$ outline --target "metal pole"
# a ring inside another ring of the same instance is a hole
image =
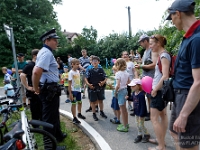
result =
[[[128,6],[128,14],[129,28],[129,38],[133,37],[132,36],[131,29],[131,17],[130,10],[130,6]]]
[[[18,70],[18,66],[16,56],[15,44],[14,39],[13,28],[10,28],[11,36],[11,38],[12,48],[14,61],[16,73],[17,83],[17,88],[19,88],[20,84],[18,83],[20,83]]]

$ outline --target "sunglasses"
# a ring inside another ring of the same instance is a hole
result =
[[[153,35],[149,38],[154,39],[157,41],[159,41],[157,37],[154,35]]]

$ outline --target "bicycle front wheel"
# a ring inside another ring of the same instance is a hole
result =
[[[48,132],[42,129],[36,128],[30,128],[30,133],[32,134],[33,138],[34,141],[32,141],[33,145],[31,146],[33,146],[35,150],[56,150],[57,143],[56,140],[54,136]]]

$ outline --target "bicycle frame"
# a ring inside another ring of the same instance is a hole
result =
[[[22,130],[24,130],[25,134],[23,134],[22,138],[23,142],[27,145],[27,141],[28,143],[29,149],[31,150],[35,150],[35,147],[36,143],[34,139],[33,138],[33,137],[30,132],[30,127],[28,121],[28,119],[26,115],[24,110],[22,111],[21,112],[21,116],[22,126]]]

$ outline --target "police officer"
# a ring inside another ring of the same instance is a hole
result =
[[[41,36],[40,38],[43,42],[43,47],[38,53],[35,66],[33,70],[33,74],[32,78],[33,86],[35,93],[38,94],[42,102],[42,120],[49,123],[53,124],[54,128],[53,129],[43,128],[47,131],[54,135],[58,142],[61,142],[67,136],[66,134],[61,132],[60,126],[59,107],[61,91],[58,85],[59,78],[58,65],[54,56],[53,55],[52,51],[56,49],[58,45],[58,41],[59,37],[57,36],[56,31],[55,29],[52,29]]]

